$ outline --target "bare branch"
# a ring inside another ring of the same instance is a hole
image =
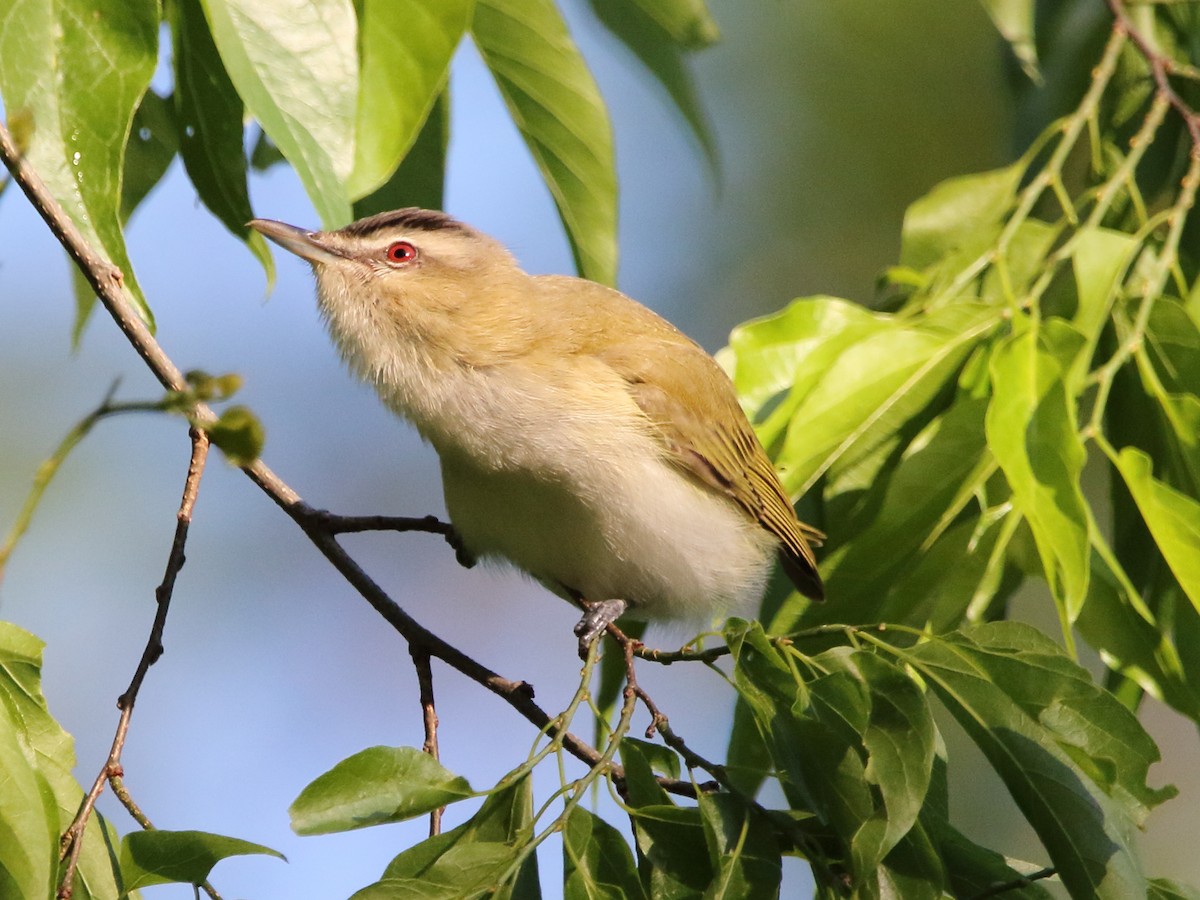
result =
[[[109,755],[75,817],[61,837],[60,852],[66,863],[56,897],[66,900],[72,896],[74,879],[86,829],[95,805],[106,783],[110,783],[115,793],[133,817],[144,829],[153,830],[154,826],[133,800],[124,785],[121,759],[136,698],[148,670],[162,656],[165,625],[177,577],[185,562],[186,540],[210,444],[206,434],[193,426],[189,431],[192,447],[186,479],[178,512],[176,528],[163,579],[155,593],[157,606],[155,618],[141,658],[128,688],[116,702],[121,712]],[[220,900],[217,893],[207,882],[201,887],[215,900]]]
[[[430,655],[425,649],[410,645],[410,652],[416,671],[419,688],[419,699],[422,710],[423,725],[425,737],[422,749],[435,760],[440,760],[437,729],[439,723],[435,706]],[[429,833],[431,837],[440,833],[442,816],[445,808],[444,806],[431,811]]]

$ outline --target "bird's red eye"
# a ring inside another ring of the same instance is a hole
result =
[[[389,262],[394,263],[402,264],[411,262],[417,257],[417,251],[414,245],[406,241],[399,241],[391,244],[386,251],[386,256]]]

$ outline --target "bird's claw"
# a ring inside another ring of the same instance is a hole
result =
[[[610,625],[626,611],[628,604],[619,598],[600,601],[590,602],[584,601],[584,614],[574,628],[574,633],[579,639],[578,647],[580,658],[585,660],[590,646],[606,629]]]

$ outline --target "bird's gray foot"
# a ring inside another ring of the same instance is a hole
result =
[[[628,606],[625,600],[617,599],[590,602],[583,601],[585,613],[573,630],[579,641],[580,658],[586,658],[589,646],[605,629],[625,612]]]

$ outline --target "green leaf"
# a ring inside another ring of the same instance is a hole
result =
[[[750,704],[739,695],[735,703],[733,721],[726,756],[726,767],[731,783],[744,794],[750,796],[756,795],[764,780],[771,774],[772,761],[763,736],[759,731]]]
[[[0,21],[0,91],[8,117],[27,121],[24,155],[86,239],[120,269],[142,317],[152,326],[153,320],[128,257],[120,222],[123,163],[134,114],[149,84],[157,57],[158,10],[156,0],[64,0],[54,3],[37,2],[9,3]],[[74,333],[77,340],[95,300],[90,296],[78,310]]]
[[[1119,566],[1114,558],[1107,560],[1094,551],[1088,598],[1076,623],[1080,632],[1090,645],[1102,653],[1107,667],[1134,681],[1153,696],[1167,703],[1192,719],[1200,721],[1200,695],[1189,681],[1178,651],[1164,632],[1165,626],[1148,610],[1140,597],[1124,577],[1119,577],[1114,568]]]
[[[472,35],[554,199],[572,247],[578,269],[584,277],[610,285],[615,282],[617,263],[617,187],[611,128],[604,102],[553,0],[478,0],[472,25]]]
[[[235,405],[224,410],[216,422],[205,427],[211,441],[221,449],[233,466],[248,466],[260,457],[265,441],[265,433],[260,421],[254,413],[245,406]]]
[[[465,779],[450,772],[429,755],[415,748],[378,746],[361,751],[342,761],[304,788],[289,810],[293,831],[305,835],[329,833],[408,819],[471,796],[473,792]]]
[[[1147,887],[1131,844],[1132,834],[1153,806],[1173,794],[1171,789],[1151,790],[1145,783],[1147,770],[1159,757],[1158,750],[1130,711],[1092,682],[1086,671],[1068,659],[1054,643],[1027,625],[999,621],[940,637],[931,637],[900,656],[922,676],[993,766],[1046,848],[1065,885],[1074,897],[1121,898],[1144,895]]]
[[[642,883],[647,895],[655,900],[673,900],[698,897],[713,881],[715,875],[710,864],[700,812],[694,807],[683,808],[673,805],[635,807],[631,812],[636,846],[638,850]]]
[[[1086,597],[1089,574],[1089,519],[1079,483],[1086,455],[1076,429],[1074,405],[1065,390],[1063,369],[1031,326],[1005,340],[993,351],[990,368],[994,393],[985,418],[988,442],[1012,489],[1014,504],[1030,524],[1048,584],[1068,623],[1075,620]]]
[[[900,261],[902,266],[922,270],[950,259],[966,264],[991,245],[999,234],[1005,216],[1012,207],[1025,167],[1018,163],[1001,169],[951,178],[937,185],[927,194],[910,205],[904,217]]]
[[[770,823],[762,813],[729,794],[701,793],[698,798],[699,808],[715,871],[714,879],[705,892],[705,897],[715,900],[755,900],[773,900],[779,896],[782,877],[782,866],[780,852]]]
[[[354,168],[348,180],[348,192],[356,200],[370,194],[387,182],[416,140],[447,81],[450,61],[472,18],[474,0],[445,0],[432,4],[418,0],[364,0],[360,20],[361,70],[359,90]]]
[[[883,317],[888,327],[848,346],[811,380],[802,372],[796,384],[808,388],[790,416],[786,437],[776,460],[785,487],[794,495],[804,494],[835,463],[844,470],[861,461],[904,427],[937,396],[961,365],[968,354],[999,323],[999,310],[975,304],[961,304],[942,309],[911,322],[893,317]],[[781,408],[793,405],[790,396]]]
[[[385,184],[369,195],[355,202],[353,208],[355,217],[360,218],[381,212],[413,206],[429,209],[443,209],[446,154],[450,133],[450,100],[448,90],[443,92],[433,106],[416,139],[401,163]]]
[[[270,855],[287,861],[281,853],[264,846],[235,838],[196,831],[172,831],[155,830],[130,832],[121,842],[120,860],[121,872],[126,888],[131,889],[166,883],[182,883],[198,885],[206,881],[212,868],[223,859],[241,855]]]
[[[533,815],[531,782],[526,774],[509,783],[504,784],[487,797],[478,811],[464,824],[428,839],[402,852],[388,864],[380,881],[353,895],[353,900],[381,900],[385,898],[457,898],[473,896],[495,886],[497,881],[512,865],[521,849],[532,837]],[[516,879],[527,894],[535,892],[528,885],[536,882],[536,856],[530,855]]]
[[[819,296],[796,300],[779,312],[744,323],[732,330],[729,346],[718,353],[718,359],[732,379],[738,394],[752,419],[759,419],[767,404],[783,392],[790,391],[789,409],[772,413],[768,423],[758,429],[768,447],[791,419],[791,409],[811,391],[823,373],[847,347],[890,328],[891,317],[872,312],[855,303],[832,297]]]
[[[1072,259],[1078,302],[1072,322],[1079,331],[1088,338],[1089,345],[1094,347],[1102,329],[1109,320],[1109,314],[1121,285],[1121,277],[1142,245],[1131,235],[1102,228],[1093,228],[1076,233]]]
[[[250,155],[250,167],[256,171],[265,172],[277,165],[284,164],[286,160],[282,153],[266,133],[259,126]]]
[[[149,90],[143,97],[134,117],[125,157],[120,216],[122,223],[127,222],[133,212],[164,176],[178,149],[177,133],[171,103]]]
[[[1197,900],[1200,896],[1200,890],[1187,885],[1182,885],[1167,879],[1152,879],[1149,883],[1149,889],[1146,900]]]
[[[839,647],[813,657],[809,664],[818,675],[802,683],[780,650],[770,643],[758,624],[736,623],[726,627],[726,639],[733,652],[735,686],[753,714],[792,809],[812,810],[840,839],[850,878],[857,884],[872,877],[878,865],[912,827],[925,800],[934,753],[934,728],[925,699],[918,685],[899,668],[872,652]]]
[[[1177,487],[1188,489],[1194,496],[1200,489],[1200,395],[1200,329],[1181,303],[1170,298],[1158,298],[1151,312],[1143,346],[1135,350],[1134,358],[1146,393],[1158,401],[1159,410],[1174,439],[1164,449],[1162,456],[1168,467],[1163,475]]]
[[[635,4],[678,44],[689,49],[697,49],[709,46],[720,38],[719,30],[708,9],[704,0],[633,0]]]
[[[1042,81],[1038,68],[1037,52],[1034,36],[1035,0],[982,0],[983,5],[992,19],[997,29],[1008,43],[1027,76],[1040,85]]]
[[[697,896],[711,881],[713,876],[698,808],[677,808],[657,781],[644,751],[645,743],[623,740],[619,750],[626,777],[627,800],[632,809],[631,816],[638,856],[641,881],[647,895],[656,900]]]
[[[803,779],[788,774],[803,772],[807,748],[802,747],[800,734],[792,712],[793,707],[808,705],[806,687],[784,662],[763,631],[761,624],[732,619],[726,624],[724,636],[735,663],[734,682],[740,700],[749,714],[758,733],[759,744],[749,744],[753,750],[766,749],[770,755],[767,768],[779,775],[792,807],[820,812]],[[862,793],[851,784],[850,791],[855,795]]]
[[[924,805],[917,828],[934,847],[945,872],[945,880],[953,897],[987,896],[986,891],[993,890],[998,886],[1013,883],[1038,871],[1042,867],[1006,858],[996,851],[978,845],[960,833],[949,822],[949,797],[944,746],[935,757],[928,802]],[[1025,900],[1049,900],[1050,895],[1037,881],[1025,886],[1016,886],[1000,895]]]
[[[906,900],[941,900],[948,896],[945,890],[945,873],[936,849],[929,837],[919,825],[915,825],[889,853],[878,868],[868,876],[863,887],[859,892],[862,896],[902,897]]]
[[[685,54],[690,45],[681,42],[654,18],[655,14],[671,5],[659,2],[647,3],[643,0],[590,0],[590,6],[599,20],[630,49],[662,85],[691,130],[711,165],[715,167],[717,150],[707,117],[699,99],[691,73],[686,65]]]
[[[1200,611],[1200,555],[1196,552],[1200,544],[1200,502],[1176,490],[1153,477],[1151,457],[1136,449],[1126,447],[1120,453],[1115,462],[1150,532],[1180,585],[1195,607]]]
[[[941,611],[926,602],[931,584],[914,589],[906,582],[922,562],[922,552],[960,494],[970,498],[991,469],[984,436],[985,400],[963,398],[918,434],[888,476],[877,480],[872,489],[883,495],[874,503],[865,506],[865,515],[832,517],[827,553],[822,568],[830,596],[838,597],[837,609],[827,613],[842,622],[907,621],[918,626]],[[941,568],[942,577],[955,577],[961,567]],[[897,615],[883,616],[882,609],[892,607]]]
[[[866,688],[871,709],[860,732],[866,755],[865,782],[879,792],[871,814],[858,828],[853,837],[851,846],[858,871],[865,872],[876,866],[900,841],[916,821],[929,786],[934,755],[934,725],[925,697],[913,679],[890,662],[871,652],[838,648],[816,656],[816,663],[826,670],[845,672]],[[823,715],[837,715],[839,711],[831,706]],[[815,708],[821,697],[814,689],[813,702]]]
[[[245,223],[253,217],[247,186],[247,163],[244,145],[244,106],[220,58],[199,0],[175,0],[166,6],[171,28],[175,90],[174,97],[180,154],[188,175],[201,201],[232,233],[243,241],[262,265],[270,288],[274,280],[274,263],[264,238]]]
[[[575,806],[569,814],[563,832],[563,866],[564,872],[563,895],[566,900],[617,900],[646,898],[638,878],[632,855],[624,837],[604,820],[580,806]]]
[[[0,621],[0,773],[0,897],[54,897],[59,877],[58,840],[75,815],[84,795],[71,773],[76,763],[72,739],[50,715],[41,688],[42,642],[33,635],[8,622]],[[92,820],[85,834],[79,865],[73,885],[75,898],[112,898],[119,894],[109,846],[118,840],[111,826],[102,818]]]
[[[358,78],[356,19],[351,0],[313,0],[297,5],[262,3],[255,0],[201,0],[213,37],[228,75],[245,104],[296,171],[326,228],[339,228],[350,221],[351,209],[344,185],[353,167]]]
[[[510,848],[499,844],[463,844],[447,855],[453,858],[447,866],[439,866],[418,877],[386,877],[354,893],[349,900],[444,900],[458,900],[462,898],[486,895],[486,888],[511,865],[514,854]]]

